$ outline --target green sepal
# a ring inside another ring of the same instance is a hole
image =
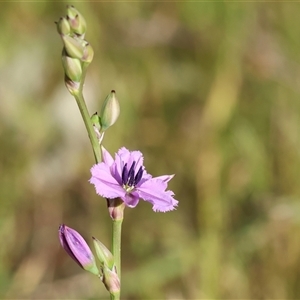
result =
[[[100,273],[95,261],[93,263],[85,265],[86,266],[82,266],[83,269],[99,277],[100,275]]]

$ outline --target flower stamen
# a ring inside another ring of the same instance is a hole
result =
[[[128,180],[127,185],[130,186],[134,186],[135,170],[135,166],[136,162],[134,160],[128,172]]]
[[[122,182],[123,186],[127,184],[128,180],[128,174],[127,163],[125,163],[125,164],[122,171]]]
[[[142,179],[143,173],[143,169],[141,165],[134,179],[134,185],[137,185],[140,181]]]

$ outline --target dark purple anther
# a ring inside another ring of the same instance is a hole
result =
[[[134,160],[128,172],[128,186],[132,186],[134,185],[135,167],[136,162]]]
[[[142,177],[143,173],[143,169],[141,165],[134,179],[134,185],[137,185],[140,181]]]
[[[128,178],[128,174],[127,163],[126,163],[123,168],[122,173],[122,184],[125,185],[127,184]]]

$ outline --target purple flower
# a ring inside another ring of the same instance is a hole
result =
[[[115,154],[115,161],[107,150],[102,146],[103,162],[94,165],[91,169],[92,176],[90,181],[95,187],[97,194],[103,197],[110,199],[118,198],[122,199],[128,207],[135,207],[138,203],[140,198],[151,203],[154,211],[164,212],[172,210],[178,205],[178,201],[173,198],[174,194],[171,190],[166,190],[168,181],[170,181],[175,175],[166,175],[153,178],[150,174],[147,173],[143,164],[143,157],[141,152],[137,151],[130,151],[123,147]]]
[[[69,255],[79,266],[88,271],[96,275],[100,274],[96,265],[95,259],[89,247],[85,241],[79,233],[73,229],[70,228],[63,224],[59,228],[59,236],[60,242],[62,246]]]

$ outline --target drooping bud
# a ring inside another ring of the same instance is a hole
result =
[[[81,14],[74,6],[70,5],[68,5],[67,8],[67,16],[71,29],[72,27],[73,32],[80,35],[84,35],[86,31],[86,22],[84,18]]]
[[[99,276],[99,271],[96,265],[95,259],[89,247],[85,241],[79,233],[73,229],[70,228],[63,224],[59,228],[59,236],[60,242],[62,246],[72,259],[81,267],[85,270],[90,272],[98,276]]]
[[[65,49],[68,55],[69,56],[73,58],[82,59],[85,49],[85,45],[80,41],[79,40],[67,35],[62,35],[62,39],[64,44]]]
[[[104,131],[115,123],[118,117],[120,112],[120,108],[119,103],[116,97],[115,92],[113,89],[111,92],[106,98],[102,106],[101,112],[100,115],[101,125],[102,131]]]
[[[105,264],[102,271],[103,273],[103,275],[102,280],[106,288],[109,292],[111,294],[115,295],[115,296],[119,295],[120,291],[120,281],[118,276],[115,270],[110,270]]]
[[[74,58],[68,57],[64,48],[62,55],[62,62],[65,72],[69,79],[76,82],[80,82],[82,75],[82,68],[80,60],[76,58]]]
[[[102,266],[106,265],[110,270],[112,270],[114,266],[114,258],[112,254],[107,248],[104,244],[103,244],[97,239],[93,237],[92,236],[94,244],[94,245],[96,252],[98,258]]]
[[[67,19],[63,17],[61,17],[57,23],[56,21],[58,33],[62,35],[69,35],[71,31],[70,25]]]

